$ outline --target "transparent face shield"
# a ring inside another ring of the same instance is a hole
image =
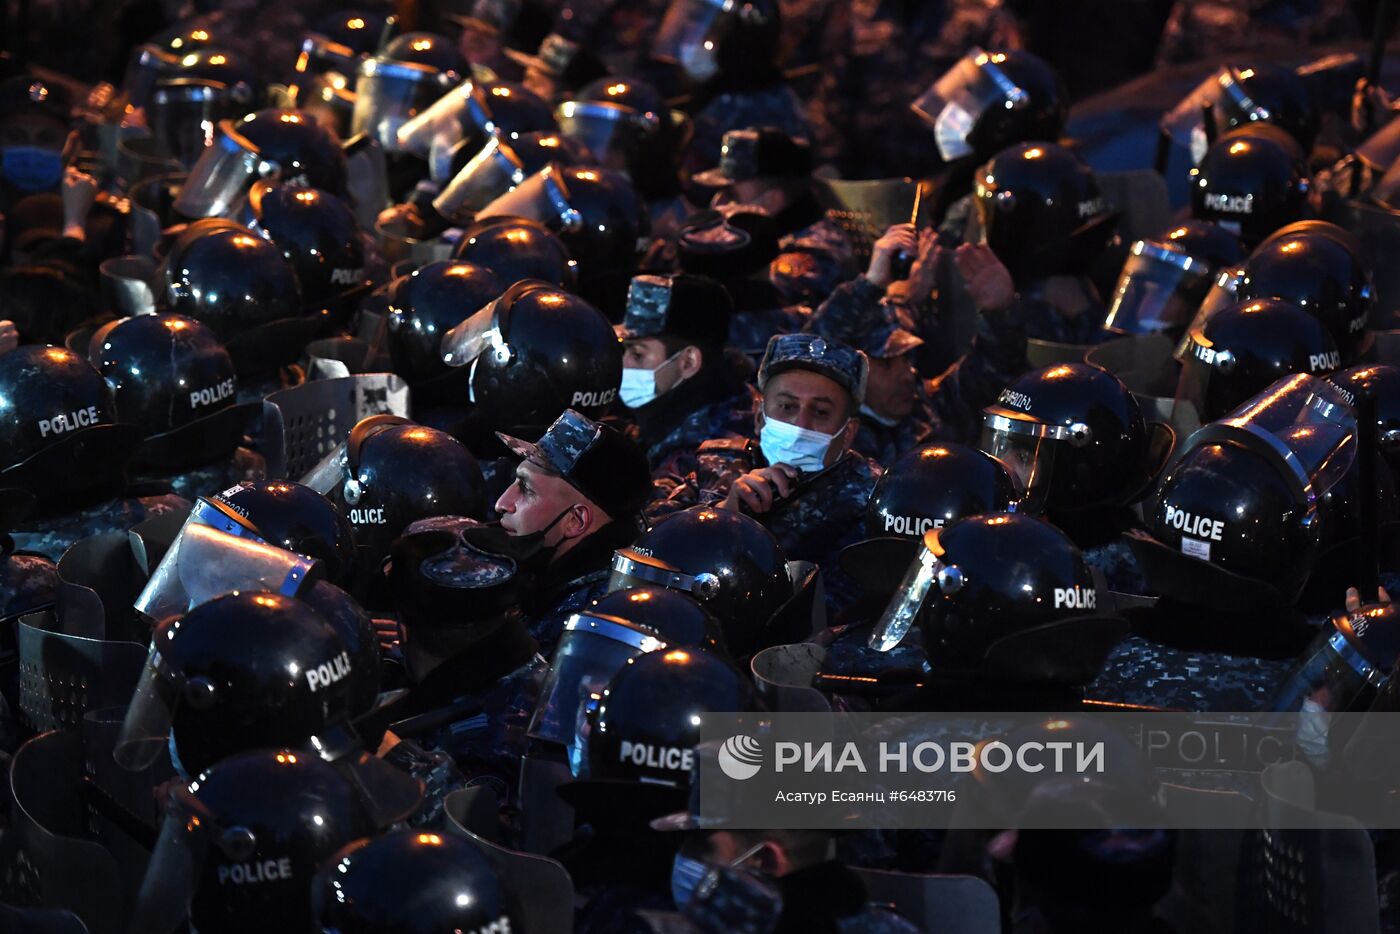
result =
[[[1191,151],[1193,163],[1199,163],[1209,145],[1210,134],[1205,125],[1206,109],[1221,108],[1235,122],[1267,122],[1271,116],[1268,110],[1250,99],[1241,83],[1254,75],[1251,69],[1241,71],[1233,66],[1226,66],[1206,79],[1162,119],[1161,128],[1177,144]]]
[[[1016,506],[1017,511],[1038,514],[1044,511],[1050,488],[1056,453],[1060,444],[1082,446],[1090,441],[1089,427],[1080,423],[1068,426],[1046,424],[1001,407],[995,407],[984,411],[980,449],[998,460],[1009,470],[1023,494]]]
[[[473,80],[469,79],[439,98],[397,129],[396,134],[398,150],[428,159],[432,151],[445,151],[471,134],[495,135],[496,127],[480,89]]]
[[[687,593],[704,604],[718,594],[721,582],[717,575],[707,572],[690,575],[666,563],[628,548],[615,551],[612,561],[608,593],[645,586],[658,586]]]
[[[654,118],[650,121],[629,108],[606,102],[568,101],[558,107],[556,114],[561,133],[585,145],[601,165],[625,169],[629,158],[636,150],[643,135],[659,130],[659,121]]]
[[[570,617],[556,649],[528,728],[529,737],[569,747],[571,760],[582,755],[581,728],[586,722],[586,709],[591,698],[601,694],[609,681],[628,660],[665,647],[665,643],[649,631],[616,617],[580,613]]]
[[[974,46],[966,56],[934,82],[910,107],[933,127],[937,146],[943,159],[948,162],[974,154],[968,136],[982,113],[997,106],[1012,110],[1025,107],[1030,103],[1029,95],[1012,81],[998,65],[1004,56],[988,53]]]
[[[492,201],[478,213],[477,220],[495,216],[516,216],[540,222],[554,230],[575,231],[582,225],[582,215],[571,206],[564,189],[559,182],[552,166],[547,166],[509,192]]]
[[[1124,334],[1142,334],[1181,329],[1189,323],[1212,284],[1211,272],[1204,263],[1182,252],[1148,241],[1135,241],[1118,281],[1104,328]]]
[[[159,80],[178,71],[181,56],[153,45],[143,45],[134,51],[126,69],[122,87],[126,90],[129,102],[132,106],[144,108],[149,104],[151,94]]]
[[[1238,302],[1238,286],[1244,274],[1244,267],[1240,266],[1221,270],[1215,274],[1207,291],[1190,323],[1188,330],[1199,329],[1217,312]]]
[[[235,131],[230,120],[220,121],[211,144],[203,150],[175,200],[174,211],[185,217],[195,219],[207,217],[233,217],[241,207],[252,182],[259,178],[276,177],[277,167],[260,159],[256,146]]]
[[[1213,378],[1218,374],[1227,375],[1233,371],[1237,362],[1233,353],[1227,349],[1217,347],[1205,336],[1201,325],[1193,323],[1181,340],[1173,356],[1182,364],[1179,376],[1174,407],[1174,412],[1188,405],[1194,413],[1202,418],[1206,412],[1218,412],[1220,408],[1212,404],[1211,389]]]
[[[345,86],[344,76],[356,75],[362,56],[352,49],[323,35],[313,33],[306,35],[294,68],[298,83],[305,83],[313,79],[331,75],[342,76],[341,88]]]
[[[938,536],[938,529],[925,534],[920,550],[875,626],[868,643],[869,648],[882,652],[888,652],[898,646],[913,626],[926,599],[944,567],[940,560],[943,553]]]
[[[507,341],[508,309],[498,298],[443,334],[440,350],[442,359],[448,366],[457,367],[473,364],[483,353],[490,352],[498,363],[504,364],[510,361],[511,350]]]
[[[711,37],[714,25],[721,15],[735,7],[735,0],[672,0],[666,12],[652,47],[652,57],[664,61],[677,63],[694,78],[703,81],[718,71],[714,42]]]
[[[498,137],[492,137],[480,151],[456,174],[433,202],[434,210],[453,223],[466,223],[476,214],[497,198],[512,191],[525,180],[526,175],[523,165],[513,150]]]
[[[356,506],[365,495],[364,481],[358,474],[360,452],[364,444],[378,432],[399,425],[412,425],[411,421],[401,416],[382,414],[364,418],[352,428],[346,440],[319,461],[299,482],[337,503]]]
[[[242,537],[224,532],[191,516],[134,602],[135,609],[153,620],[162,620],[183,614],[195,606],[222,595],[236,591],[268,592],[293,597],[303,592],[321,573],[319,562],[264,543],[251,536]]]
[[[398,131],[442,95],[452,78],[438,70],[418,64],[377,59],[369,59],[362,63],[356,86],[355,107],[351,122],[351,134],[367,133],[389,152],[400,152]]]
[[[219,121],[240,107],[245,107],[251,101],[246,87],[241,86],[232,88],[220,82],[206,81],[182,81],[160,84],[153,92],[147,116],[148,124],[157,140],[187,171],[195,164],[205,149],[213,144]]]

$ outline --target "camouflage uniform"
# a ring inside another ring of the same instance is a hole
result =
[[[1013,19],[998,0],[949,0],[943,3],[911,3],[898,0],[853,0],[833,18],[823,62],[823,74],[812,112],[820,161],[834,163],[845,178],[885,178],[928,175],[940,165],[931,131],[909,106],[974,44],[990,49],[1016,45]]]
[[[636,440],[644,448],[655,480],[687,475],[697,468],[696,451],[703,441],[718,437],[749,436],[753,433],[754,412],[758,396],[754,388],[726,370],[727,364],[723,362],[702,372],[633,412],[636,422]]]
[[[981,431],[981,409],[994,402],[1002,389],[1029,368],[1025,355],[1026,330],[1023,306],[1019,302],[1004,310],[978,314],[975,333],[966,353],[945,371],[922,385],[920,400],[912,414],[893,427],[865,418],[855,448],[886,465],[900,454],[928,440],[975,443]],[[875,340],[883,345],[892,330],[906,330],[927,342],[935,341],[936,322],[928,311],[886,299],[882,290],[862,276],[838,287],[812,318],[806,330],[851,342],[859,348]]]
[[[810,560],[821,566],[829,600],[837,610],[853,600],[858,588],[840,569],[837,558],[841,549],[862,537],[864,507],[882,471],[878,463],[850,450],[839,461],[820,474],[816,484],[767,515],[756,517],[776,536],[788,560]],[[723,502],[735,480],[744,473],[768,465],[757,444],[744,438],[710,440],[701,445],[697,454],[697,469],[672,488],[667,497],[648,508],[648,515],[652,518],[696,505],[713,506]]]
[[[616,520],[600,529],[535,574],[534,580],[522,588],[521,606],[532,636],[538,641],[540,653],[549,658],[569,616],[583,609],[606,593],[611,569],[612,552],[628,545],[640,534],[640,529],[627,520]]]
[[[81,539],[107,532],[127,530],[148,519],[169,511],[189,512],[192,502],[173,494],[167,493],[148,497],[130,497],[111,500],[76,512],[54,517],[30,519],[17,523],[11,534],[17,549],[44,555],[57,563],[69,546]]]
[[[174,494],[192,501],[203,495],[209,495],[233,486],[242,481],[258,481],[266,478],[266,460],[262,455],[240,446],[229,459],[159,479],[169,484]]]
[[[815,259],[816,273],[811,275],[797,275],[787,269],[786,264],[776,261],[770,265],[769,280],[787,305],[794,305],[817,300],[830,295],[837,286],[855,277],[857,273],[855,253],[849,239],[843,231],[828,219],[823,218],[780,238],[779,253],[804,253]]]
[[[1177,0],[1167,21],[1159,47],[1158,64],[1164,65],[1219,58],[1230,53],[1247,53],[1251,55],[1293,55],[1303,47],[1361,37],[1363,33],[1349,4],[1341,0],[1319,0],[1307,3],[1287,2],[1283,0]]]

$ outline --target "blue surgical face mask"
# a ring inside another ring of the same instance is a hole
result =
[[[624,367],[618,396],[626,407],[634,409],[644,406],[655,400],[661,394],[656,385],[658,373],[677,360],[683,351],[679,351],[653,369]]]
[[[677,853],[674,858],[671,876],[671,892],[676,908],[684,908],[693,898],[696,890],[708,871],[708,864]]]
[[[41,191],[58,187],[62,174],[63,167],[60,153],[47,148],[32,146],[10,146],[0,149],[0,175],[17,187],[25,191]]]
[[[845,424],[837,433],[830,434],[803,428],[793,424],[765,417],[759,436],[760,448],[769,465],[786,464],[803,472],[815,472],[824,469],[826,456],[832,444],[845,428]]]

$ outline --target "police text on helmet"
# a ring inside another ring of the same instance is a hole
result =
[[[616,388],[602,391],[575,391],[570,404],[572,406],[596,407],[610,404],[616,399],[617,393]]]
[[[222,381],[215,386],[200,389],[190,392],[189,399],[191,408],[197,408],[220,402],[233,396],[237,390],[233,377]]]
[[[374,508],[352,508],[349,513],[348,519],[355,525],[379,525],[386,524],[383,507]]]
[[[1241,214],[1253,214],[1253,195],[1230,195],[1222,193],[1207,193],[1204,197],[1204,204],[1207,209],[1224,213]]]
[[[99,423],[100,416],[95,405],[64,414],[57,415],[52,418],[39,420],[41,437],[47,437],[94,425]]]
[[[886,514],[884,525],[884,531],[893,532],[898,535],[921,536],[931,528],[942,528],[945,520],[939,519],[910,516],[898,516]]]
[[[620,744],[619,761],[639,766],[689,773],[693,759],[693,750],[642,743],[635,743],[625,740]]]
[[[336,683],[342,680],[351,674],[352,668],[349,652],[344,652],[329,661],[309,669],[305,673],[309,688],[313,692]]]
[[[219,884],[241,885],[275,881],[292,880],[291,860],[287,856],[275,860],[271,859],[253,862],[219,866],[217,872]]]
[[[1054,608],[1087,609],[1091,610],[1096,608],[1096,590],[1077,585],[1067,588],[1054,588]]]
[[[1341,362],[1341,355],[1339,351],[1331,351],[1309,355],[1309,370],[1313,372],[1321,370],[1330,370],[1338,368]]]
[[[1222,539],[1224,524],[1223,520],[1213,519],[1207,516],[1194,514],[1167,504],[1165,508],[1165,521],[1167,525],[1189,536],[1220,542]]]

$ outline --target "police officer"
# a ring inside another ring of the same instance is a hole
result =
[[[1191,213],[1194,219],[1218,223],[1239,237],[1248,249],[1256,246],[1278,229],[1303,218],[1306,206],[1307,176],[1305,155],[1294,139],[1278,127],[1263,125],[1242,127],[1224,134],[1207,149],[1199,164],[1190,170]]]
[[[768,277],[787,305],[817,302],[856,271],[854,253],[846,235],[829,220],[813,194],[811,176],[813,165],[811,146],[805,138],[794,137],[774,126],[756,126],[725,132],[717,165],[692,176],[691,183],[717,189],[711,203],[717,205],[732,202],[759,206],[771,215],[779,232],[779,253],[770,266]]]
[[[852,344],[870,357],[870,377],[861,411],[861,428],[854,447],[885,466],[911,448],[930,439],[970,441],[976,430],[976,411],[1027,367],[1021,309],[1007,271],[986,246],[961,245],[951,257],[980,310],[976,332],[967,352],[947,370],[925,382],[915,369],[915,353],[926,341],[918,332],[928,332],[935,324],[904,303],[908,292],[891,299],[893,257],[900,251],[919,251],[914,274],[939,262],[939,249],[931,232],[915,233],[912,227],[897,224],[876,242],[867,273],[838,287],[805,325],[806,331]],[[910,289],[924,288],[915,282]]]
[[[834,602],[841,606],[851,597],[849,584],[837,570],[835,554],[855,537],[861,511],[880,473],[880,466],[852,448],[859,426],[859,405],[864,401],[869,367],[865,354],[839,342],[807,334],[776,336],[770,341],[757,377],[761,398],[753,420],[758,443],[743,438],[715,439],[699,446],[697,468],[651,511],[656,515],[698,503],[749,512],[769,527],[791,559],[815,561],[828,575],[827,581]]]
[[[700,443],[713,437],[744,433],[749,429],[756,395],[725,354],[724,345],[729,332],[732,304],[723,286],[705,277],[680,274],[667,276],[641,275],[632,279],[624,323],[617,329],[625,345],[620,399],[636,420],[638,442],[643,446],[654,476],[685,475],[695,468],[694,453]]]
[[[0,206],[8,210],[27,196],[40,192],[57,191],[63,178],[62,154],[69,130],[69,102],[67,94],[60,87],[26,76],[16,76],[4,80],[0,87],[0,163]]]
[[[530,631],[546,653],[553,648],[568,616],[605,592],[613,550],[630,543],[640,531],[639,514],[652,492],[646,457],[637,445],[609,426],[594,421],[571,409],[564,412],[535,444],[502,434],[501,440],[519,460],[513,481],[496,502],[504,544],[532,577],[521,595],[521,607],[529,622]]]
[[[440,517],[412,523],[394,544],[387,582],[402,638],[401,653],[410,681],[407,695],[375,711],[365,732],[372,735],[381,726],[391,734],[385,758],[426,781],[429,799],[414,819],[419,825],[441,821],[444,793],[466,783],[493,786],[502,805],[514,800],[519,781],[519,762],[525,751],[525,730],[546,666],[516,607],[520,597],[517,561],[466,543],[461,533],[481,526],[476,520],[459,517]],[[431,753],[447,754],[456,768],[447,782],[439,781]]]

